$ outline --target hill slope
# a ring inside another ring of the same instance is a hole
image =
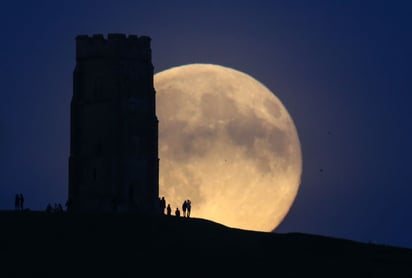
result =
[[[285,277],[319,276],[328,277],[412,277],[412,250],[394,247],[367,244],[346,240],[298,233],[286,234],[255,232],[229,228],[213,222],[201,219],[192,219],[162,216],[145,216],[134,214],[83,214],[32,212],[0,212],[0,277],[137,277],[149,272],[158,275],[221,276],[225,275],[258,276],[265,275]]]

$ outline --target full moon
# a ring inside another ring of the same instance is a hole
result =
[[[208,219],[229,227],[258,231],[273,231],[281,222],[290,210],[299,189],[302,171],[302,159],[300,142],[294,122],[282,102],[264,85],[249,75],[231,68],[210,64],[190,64],[171,68],[155,74],[154,83],[156,94],[156,111],[159,121],[159,195],[165,197],[167,203],[171,205],[173,214],[177,207],[181,212],[183,200],[190,199],[192,204],[191,217]]]

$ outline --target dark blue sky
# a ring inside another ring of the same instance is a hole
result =
[[[303,155],[303,173],[301,187],[294,205],[277,232],[303,232],[412,248],[412,149],[411,145],[412,131],[411,115],[412,87],[411,69],[412,55],[412,8],[408,1],[335,1],[262,1],[13,1],[0,3],[0,70],[1,90],[0,115],[0,209],[12,209],[14,202],[14,193],[21,192],[25,194],[27,207],[44,210],[48,202],[66,202],[67,187],[69,144],[69,112],[72,89],[72,74],[75,63],[75,36],[79,34],[118,33],[152,36],[153,63],[156,72],[175,66],[190,63],[212,63],[230,67],[245,72],[263,83],[276,94],[288,109],[296,124],[301,142]]]

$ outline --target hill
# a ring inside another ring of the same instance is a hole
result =
[[[215,276],[243,276],[318,277],[412,277],[412,250],[395,247],[369,244],[334,238],[299,233],[281,234],[249,231],[231,228],[203,219],[189,218],[179,218],[172,216],[147,216],[135,214],[88,214],[29,212],[0,212],[0,277],[133,277],[153,275],[181,275],[206,277]]]

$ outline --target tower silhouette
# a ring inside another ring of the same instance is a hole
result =
[[[159,190],[158,186],[159,172],[158,147],[158,122],[156,114],[155,93],[153,82],[153,67],[151,59],[151,37],[120,34],[108,34],[106,39],[102,34],[92,36],[82,35],[76,36],[76,64],[73,77],[73,92],[71,104],[69,175],[69,210],[76,211],[134,211],[153,212],[157,210]]]

